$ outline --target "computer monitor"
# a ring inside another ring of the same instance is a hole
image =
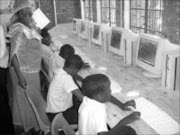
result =
[[[121,56],[125,55],[124,54],[124,45],[125,39],[124,41],[125,37],[124,38],[125,34],[125,29],[120,27],[112,27],[112,29],[110,35],[110,43],[108,49],[108,51],[115,53]]]
[[[138,43],[137,45],[136,64],[140,67],[146,70],[148,72],[143,72],[145,76],[150,77],[161,77],[162,71],[162,66],[163,52],[167,51],[165,50],[170,50],[177,49],[178,47],[178,46],[169,42],[169,40],[160,38],[160,37],[148,34],[139,34]]]
[[[92,29],[92,42],[96,44],[101,45],[102,44],[101,41],[101,24],[97,23],[94,23]]]
[[[166,89],[171,90],[180,90],[180,51],[178,48],[177,50],[167,51],[163,53],[163,65],[162,80],[162,84]]]
[[[131,66],[135,65],[136,57],[137,44],[138,34],[133,33],[131,30],[127,29],[125,29],[124,34],[124,47],[123,47],[124,49],[123,54],[124,52],[123,58],[124,56],[124,61],[126,65],[131,65]]]
[[[102,26],[101,35],[101,40],[103,52],[107,53],[108,52],[108,48],[110,43],[110,37],[111,31],[111,27],[107,26],[103,25],[105,26]]]
[[[72,30],[74,34],[78,34],[79,30],[80,25],[79,27],[80,24],[80,19],[76,18],[73,18],[72,25],[73,25],[73,29]]]
[[[84,39],[88,39],[88,27],[90,22],[86,20],[81,20],[80,23],[80,27],[79,36]]]

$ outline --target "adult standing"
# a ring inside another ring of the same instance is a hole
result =
[[[29,4],[27,0],[16,0],[14,6],[15,11],[11,21],[11,25],[9,27],[9,31],[8,35],[10,38],[11,45],[10,50],[10,73],[12,85],[13,95],[13,123],[15,127],[22,127],[25,133],[29,133],[33,130],[38,131],[39,127],[38,123],[32,108],[28,101],[27,96],[34,100],[34,104],[39,105],[38,110],[41,114],[42,119],[48,124],[48,120],[44,111],[45,105],[42,97],[40,91],[40,80],[39,73],[41,66],[41,60],[42,56],[41,49],[41,37],[37,31],[32,18],[32,12]]]
[[[7,87],[7,76],[8,70],[9,52],[7,45],[6,47],[5,36],[4,29],[2,25],[0,25],[0,106],[1,110],[0,113],[0,117],[1,121],[3,118],[4,122],[0,129],[0,134],[13,134],[12,118],[10,109],[8,96]]]

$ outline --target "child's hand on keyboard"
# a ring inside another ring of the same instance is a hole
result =
[[[124,125],[130,124],[131,123],[137,120],[139,120],[140,116],[140,112],[134,112],[132,113],[121,120],[121,124]]]
[[[126,101],[128,102],[124,103],[123,110],[126,111],[131,111],[132,110],[131,107],[136,108],[136,104],[134,100],[130,100],[132,101]]]

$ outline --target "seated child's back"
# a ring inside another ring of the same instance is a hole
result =
[[[111,97],[110,81],[108,77],[106,75],[100,74],[94,74],[96,75],[91,75],[87,77],[83,80],[82,87],[82,91],[85,96],[81,105],[80,104],[79,113],[78,130],[79,135],[110,135],[108,134],[115,135],[136,135],[136,134],[135,130],[130,127],[123,125],[123,124],[127,122],[122,121],[124,122],[121,124],[121,120],[116,126],[116,127],[108,131],[107,125],[107,121],[106,106],[104,103],[110,101]],[[134,115],[133,113],[133,118],[131,114],[131,116],[132,120],[133,119]],[[128,119],[126,118],[126,120],[130,120]]]

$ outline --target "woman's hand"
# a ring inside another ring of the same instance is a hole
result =
[[[132,101],[127,101],[127,102],[123,104],[123,110],[128,111],[132,110],[131,109],[131,107],[136,108],[136,104],[134,100],[130,100]]]
[[[18,85],[22,87],[24,89],[28,88],[27,87],[27,82],[24,76],[21,74],[18,79]]]

